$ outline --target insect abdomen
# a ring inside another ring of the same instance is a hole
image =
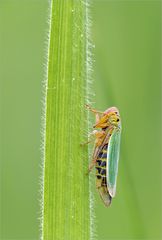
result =
[[[112,198],[109,193],[108,191],[107,184],[106,174],[107,156],[107,152],[108,144],[105,144],[99,154],[97,158],[96,165],[96,186],[99,192],[100,196],[102,199],[106,207],[107,207],[111,204],[111,200]]]
[[[107,153],[107,148],[108,144],[105,144],[101,151],[100,152],[97,159],[96,164],[96,173],[97,183],[97,187],[102,186],[103,186],[107,185],[106,180],[106,169]]]

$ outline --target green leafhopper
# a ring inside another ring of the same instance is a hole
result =
[[[93,109],[88,105],[85,106],[96,115],[96,122],[93,128],[96,129],[101,129],[99,130],[94,130],[91,134],[95,136],[95,144],[93,153],[92,160],[89,167],[90,172],[95,165],[96,171],[96,188],[98,189],[100,196],[104,203],[106,207],[110,206],[113,197],[115,197],[116,190],[116,186],[118,170],[118,166],[120,146],[121,126],[121,120],[120,116],[119,111],[116,107],[112,107],[103,112]]]

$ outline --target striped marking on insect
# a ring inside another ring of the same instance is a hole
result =
[[[95,144],[93,153],[92,160],[89,166],[89,170],[90,172],[95,165],[96,171],[96,188],[98,189],[100,196],[104,203],[106,207],[110,206],[112,200],[115,196],[116,190],[116,186],[118,170],[119,155],[120,147],[121,125],[121,120],[120,116],[119,111],[116,107],[112,107],[103,112],[93,109],[88,105],[85,106],[96,115],[96,122],[94,126],[93,125],[94,130],[91,135],[95,135]],[[91,142],[90,139],[87,143]],[[95,130],[97,129],[101,130]]]

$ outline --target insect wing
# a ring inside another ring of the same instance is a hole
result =
[[[107,187],[103,186],[102,186],[99,188],[98,189],[100,196],[104,203],[106,207],[109,207],[111,203],[112,198],[109,193],[107,189]]]
[[[107,159],[107,185],[109,193],[111,197],[114,197],[116,192],[116,185],[118,170],[119,153],[120,149],[120,143],[121,129],[117,128],[115,128],[110,138],[108,146]]]

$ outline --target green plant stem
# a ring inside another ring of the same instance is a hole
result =
[[[79,144],[87,140],[86,132],[88,128],[87,123],[87,114],[84,106],[87,99],[87,80],[86,47],[86,4],[81,0],[52,0],[51,26],[49,56],[48,69],[48,77],[46,101],[46,119],[45,142],[44,182],[44,196],[43,219],[43,239],[46,240],[90,240],[90,216],[89,183],[89,178],[86,174],[88,167],[88,152],[87,147],[82,148]]]

